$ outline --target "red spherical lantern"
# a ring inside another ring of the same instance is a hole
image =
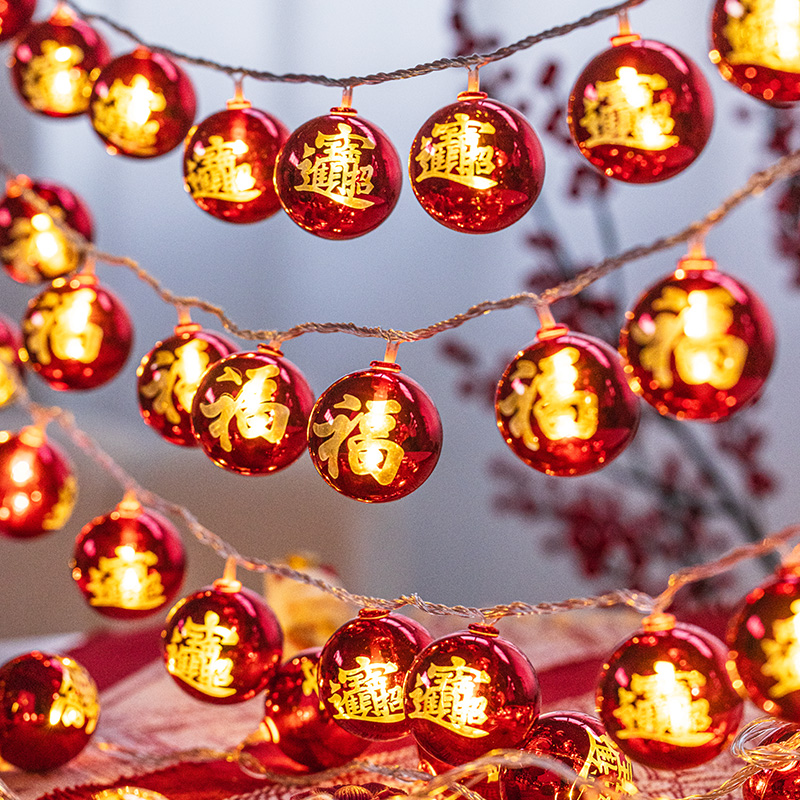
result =
[[[12,38],[25,28],[30,21],[34,13],[36,5],[36,0],[7,0],[0,5],[0,42],[6,41]]]
[[[25,381],[25,373],[20,355],[20,349],[22,345],[22,339],[21,332],[16,324],[4,316],[0,314],[0,408],[10,403],[16,398],[17,387]]]
[[[190,80],[178,65],[161,53],[152,52],[144,47],[139,47],[131,53],[117,57],[103,68],[94,85],[91,96],[89,112],[93,127],[104,142],[109,153],[141,158],[148,158],[163,155],[179,145],[184,139],[192,125],[196,109],[195,93]]]
[[[636,762],[658,769],[684,769],[700,765],[715,757],[727,747],[735,734],[743,713],[742,702],[732,686],[726,671],[727,648],[716,637],[695,626],[676,622],[671,615],[662,614],[646,618],[642,629],[620,644],[603,667],[596,694],[597,710],[609,735],[621,750]]]
[[[77,497],[77,486],[69,460],[57,446],[47,440],[42,429],[34,425],[21,429],[20,434],[12,434],[6,431],[0,432],[0,535],[12,538],[30,538],[61,529],[70,517]]]
[[[279,120],[264,111],[253,108],[249,102],[241,97],[228,102],[226,110],[213,114],[191,130],[185,142],[183,167],[185,189],[200,208],[213,216],[228,222],[241,223],[258,222],[276,213],[281,208],[274,186],[275,163],[280,150],[290,134]]]
[[[275,187],[281,204],[292,220],[304,229],[322,238],[340,240],[358,237],[374,229],[386,219],[396,205],[402,185],[402,170],[398,154],[385,133],[372,123],[358,116],[355,109],[347,107],[331,108],[331,113],[308,121],[290,135],[278,157],[275,170]]]
[[[770,370],[774,354],[774,332],[768,312],[758,296],[750,289],[717,269],[714,261],[704,258],[685,258],[680,261],[676,271],[646,291],[632,310],[626,313],[626,322],[621,334],[620,350],[627,363],[625,369],[634,390],[661,413],[688,419],[718,421],[751,403],[759,396]]]
[[[545,164],[541,145],[531,125],[519,112],[479,91],[467,91],[458,95],[457,102],[440,109],[423,124],[412,143],[409,159],[409,173],[412,188],[418,201],[428,214],[448,228],[468,233],[489,233],[503,229],[517,221],[531,208],[539,194],[544,180]]]
[[[404,707],[412,735],[425,752],[447,764],[460,764],[478,758],[494,748],[518,748],[540,712],[540,694],[537,676],[527,657],[514,645],[500,637],[493,626],[472,624],[467,630],[438,639],[426,647],[415,660],[406,678]]]
[[[368,740],[354,735],[335,722],[319,698],[317,674],[320,652],[319,648],[300,652],[280,666],[266,695],[264,729],[269,740],[275,743],[285,755],[314,772],[325,770],[343,765],[363,752],[369,744]]]
[[[716,0],[712,17],[712,49],[709,54],[712,62],[716,64],[723,78],[737,86],[746,93],[771,105],[781,107],[800,101],[800,12],[794,2],[786,3],[774,0]]]
[[[306,443],[306,426],[314,395],[301,372],[277,350],[264,346],[259,351],[235,353],[216,362],[204,373],[194,397],[191,415],[194,435],[205,452],[218,466],[245,475],[265,474],[285,468],[302,454]]]
[[[442,442],[441,421],[432,400],[416,382],[401,374],[399,366],[393,363],[373,361],[369,369],[352,373],[338,380],[319,397],[310,415],[308,429],[308,446],[312,461],[322,477],[339,492],[362,502],[385,502],[404,497],[419,487],[430,475],[438,460]]]
[[[7,183],[5,196],[0,203],[0,257],[4,269],[17,282],[33,284],[46,282],[76,270],[83,265],[86,256],[62,232],[56,223],[64,223],[88,241],[93,241],[93,228],[91,216],[84,202],[75,194],[66,188],[47,182],[33,182],[23,175]],[[43,211],[22,197],[25,190],[33,191],[49,208],[49,212]]]
[[[122,303],[108,290],[100,286],[94,274],[81,273],[69,279],[59,278],[30,302],[22,324],[24,343],[30,365],[54,390],[83,390],[95,388],[111,380],[123,367],[131,349],[133,333],[130,319]]]
[[[339,628],[325,644],[319,658],[318,675],[320,700],[333,720],[351,734],[371,740],[382,741],[397,739],[407,734],[409,729],[403,705],[403,686],[406,675],[418,653],[431,642],[431,637],[420,624],[408,618],[377,609],[362,609],[357,617]]]
[[[596,717],[576,711],[560,712],[541,714],[520,747],[524,752],[562,762],[583,778],[601,783],[619,794],[631,794],[636,791],[632,781],[632,764],[606,734],[602,723]],[[501,768],[500,775],[501,800],[568,800],[581,795],[583,788],[572,781],[566,781],[550,770],[538,767],[526,767],[521,769]]]
[[[708,85],[700,69],[682,53],[660,42],[643,40],[635,34],[612,37],[612,47],[596,56],[584,69],[573,89],[568,104],[568,122],[573,139],[583,155],[608,177],[632,183],[650,183],[667,179],[681,172],[695,160],[708,142],[713,122],[713,99]]]
[[[8,662],[0,668],[0,757],[19,768],[30,772],[44,772],[62,765],[77,755],[87,744],[96,727],[100,711],[95,683],[86,669],[69,657],[32,651]]]
[[[145,422],[167,441],[182,446],[194,447],[198,445],[192,430],[191,413],[193,399],[205,371],[220,359],[233,353],[236,349],[233,344],[219,334],[204,330],[196,323],[182,323],[175,327],[174,335],[158,343],[142,360],[137,370],[137,394],[140,411]]]
[[[32,25],[17,42],[11,62],[11,73],[14,85],[21,99],[30,110],[50,117],[67,117],[84,113],[88,108],[92,87],[100,72],[110,59],[110,53],[105,42],[92,27],[78,17],[66,5],[59,5],[48,20]]]
[[[150,509],[145,509],[132,497],[126,497],[111,513],[96,518],[82,529],[75,542],[72,576],[90,606],[105,616],[122,619],[136,619],[153,614],[173,599],[183,580],[185,565],[184,550],[179,533],[169,521]]]
[[[800,723],[800,660],[797,655],[800,645],[800,565],[788,565],[781,568],[767,581],[748,594],[732,618],[727,633],[727,640],[730,650],[730,667],[735,676],[734,685],[743,688],[755,704],[767,713]]]
[[[261,597],[234,580],[222,579],[180,600],[170,611],[161,637],[166,669],[181,689],[197,699],[216,704],[231,704],[249,700],[266,688],[274,677],[282,652],[282,632],[274,614]]]
[[[603,467],[619,455],[632,440],[638,426],[640,414],[639,401],[629,388],[618,352],[600,339],[580,333],[572,333],[563,325],[542,328],[533,343],[520,351],[506,369],[497,386],[495,406],[498,427],[509,448],[527,464],[546,474],[567,476],[587,474]]]

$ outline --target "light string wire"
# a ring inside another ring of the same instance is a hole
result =
[[[365,338],[378,338],[390,342],[410,342],[424,340],[453,329],[493,311],[510,309],[522,305],[537,308],[547,307],[558,300],[576,295],[597,281],[627,264],[687,242],[701,241],[713,227],[720,223],[746,200],[759,195],[775,183],[800,173],[800,148],[777,160],[767,167],[750,175],[743,185],[725,198],[721,203],[702,218],[669,235],[661,237],[648,244],[635,246],[584,269],[571,278],[550,287],[539,293],[523,292],[495,300],[484,301],[471,306],[465,311],[427,326],[410,330],[400,330],[392,328],[360,326],[354,323],[316,322],[301,323],[284,330],[254,330],[241,327],[219,306],[199,297],[178,295],[166,287],[132,258],[102,251],[51,213],[54,224],[80,252],[94,260],[128,269],[151,288],[162,301],[179,309],[194,308],[215,316],[227,331],[244,340],[269,342],[277,348],[284,342],[308,333],[346,333]],[[50,213],[50,205],[29,188],[20,184],[20,191],[25,200],[44,213]],[[13,181],[19,176],[1,160],[0,167],[8,180]]]
[[[371,73],[367,75],[336,78],[320,75],[296,73],[281,74],[239,66],[226,65],[206,58],[188,55],[163,46],[147,44],[139,35],[105,15],[86,11],[69,0],[68,4],[85,20],[91,22],[100,22],[139,45],[191,65],[208,68],[236,78],[248,77],[259,81],[297,84],[305,83],[344,88],[350,88],[361,85],[373,85],[420,76],[452,68],[470,68],[501,60],[527,49],[543,41],[564,36],[579,28],[588,27],[646,2],[646,0],[626,0],[615,5],[598,10],[574,22],[560,25],[526,37],[510,45],[504,46],[490,53],[456,57],[446,57],[407,68],[403,68],[388,72]]]

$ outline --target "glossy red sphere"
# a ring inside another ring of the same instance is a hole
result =
[[[70,517],[77,497],[77,485],[70,462],[61,449],[47,439],[39,428],[31,426],[21,430],[19,434],[12,434],[6,431],[0,432],[0,535],[20,539],[35,537],[61,529]]]
[[[100,286],[94,274],[81,273],[70,278],[59,278],[30,302],[22,324],[25,348],[31,368],[55,390],[83,390],[95,388],[113,379],[124,365],[132,347],[133,331],[128,314],[121,302],[108,290]]]
[[[5,197],[0,202],[0,256],[4,270],[17,282],[33,284],[43,283],[76,270],[83,265],[85,256],[59,229],[55,222],[66,224],[88,241],[93,241],[92,218],[84,202],[74,193],[64,187],[47,182],[33,182],[25,176],[20,176],[7,184]],[[40,210],[22,196],[23,190],[31,190],[49,206],[49,214]]]
[[[24,384],[26,374],[20,356],[20,349],[22,345],[22,339],[21,332],[17,324],[4,316],[0,314],[0,408],[14,401],[16,397],[18,385]]]
[[[788,566],[782,568],[767,581],[749,593],[731,619],[726,637],[730,652],[731,666],[742,687],[753,702],[765,712],[800,724],[800,596],[800,569]]]
[[[741,789],[743,800],[800,800],[800,765],[796,761],[793,765],[779,769],[762,769],[747,778]],[[775,737],[770,737],[770,741],[762,742],[766,744],[783,739],[787,739],[798,731],[794,727]]]
[[[529,122],[516,110],[479,92],[464,92],[458,95],[458,101],[439,110],[423,124],[412,143],[409,159],[410,182],[417,199],[428,214],[448,228],[467,233],[489,233],[508,227],[527,213],[540,193],[545,175],[544,155],[539,140]]]
[[[776,0],[716,0],[712,16],[712,49],[709,55],[723,77],[746,93],[773,106],[783,107],[800,100],[800,17],[793,3],[784,4]]]
[[[306,442],[306,427],[314,396],[301,372],[278,351],[266,347],[254,352],[235,353],[218,361],[204,373],[194,397],[192,408],[192,425],[195,437],[207,455],[220,467],[245,475],[265,474],[282,469],[294,462],[303,453]]]
[[[646,291],[626,317],[620,340],[620,350],[627,363],[625,369],[633,389],[662,414],[683,418],[715,422],[728,416],[757,399],[763,388],[771,368],[775,346],[773,326],[767,308],[751,289],[714,268],[714,261],[683,259],[675,272]],[[693,268],[697,263],[711,268]]]
[[[105,616],[122,619],[136,619],[151,615],[161,609],[175,597],[182,583],[185,567],[185,556],[180,534],[170,522],[153,510],[143,508],[133,500],[125,499],[110,513],[96,518],[82,529],[75,542],[71,575],[90,606]]]
[[[167,670],[180,688],[197,699],[216,704],[231,704],[249,700],[268,687],[281,660],[283,640],[281,629],[272,611],[258,594],[233,581],[221,580],[182,599],[170,610],[162,636],[163,655]]]
[[[416,658],[406,678],[404,707],[414,739],[430,755],[448,764],[461,764],[477,758],[496,748],[515,748],[520,745],[539,714],[540,698],[538,679],[530,661],[516,646],[500,637],[493,626],[472,624],[468,630],[443,637],[428,645]]]
[[[275,170],[275,187],[281,204],[292,220],[304,229],[322,238],[340,240],[358,237],[374,229],[387,218],[397,203],[402,184],[402,170],[398,154],[385,133],[372,123],[358,116],[353,108],[333,108],[329,114],[310,120],[291,133],[279,154]]]
[[[406,675],[418,653],[431,642],[431,637],[420,624],[406,617],[375,609],[362,609],[357,617],[339,628],[325,644],[320,655],[318,673],[320,699],[333,720],[350,733],[365,739],[384,741],[400,738],[408,733],[409,728],[403,706],[403,686]]]
[[[386,502],[404,497],[419,487],[429,476],[437,463],[442,443],[442,430],[439,415],[432,401],[419,384],[402,374],[398,365],[374,360],[369,369],[349,374],[333,384],[319,397],[310,415],[308,429],[308,447],[314,466],[330,486],[349,497],[364,502]]]
[[[6,41],[17,35],[30,22],[36,7],[36,0],[6,0],[0,4],[0,42]]]
[[[196,109],[195,93],[190,79],[177,64],[162,54],[140,47],[131,53],[117,57],[103,68],[94,85],[91,96],[89,112],[93,128],[104,142],[109,153],[141,158],[148,158],[163,155],[182,143],[193,123]]]
[[[734,737],[743,713],[742,702],[733,687],[726,671],[727,648],[714,636],[696,626],[680,623],[665,614],[663,627],[647,626],[620,644],[603,667],[596,694],[597,710],[609,735],[632,760],[657,769],[685,769],[705,763],[723,751]]]
[[[235,223],[250,223],[260,221],[275,214],[281,207],[274,186],[275,163],[280,149],[290,135],[284,124],[266,112],[252,107],[247,101],[230,101],[227,109],[212,115],[191,129],[185,143],[183,164],[185,189],[200,208],[216,218]]]
[[[632,794],[635,789],[632,780],[632,764],[606,734],[602,722],[594,716],[575,711],[559,711],[541,714],[520,747],[526,753],[562,762],[581,777],[596,781],[621,794]],[[560,777],[552,771],[537,767],[525,767],[520,769],[500,768],[500,790],[502,800],[571,800],[582,793],[583,787]]]
[[[506,369],[497,386],[495,406],[497,424],[502,436],[513,452],[527,464],[546,474],[564,476],[583,475],[604,467],[620,454],[632,440],[638,427],[640,415],[639,401],[630,389],[617,351],[601,340],[581,333],[571,333],[564,325],[541,330],[533,343],[520,351]]]
[[[608,177],[631,183],[652,183],[673,177],[691,164],[703,150],[710,136],[714,113],[711,91],[700,69],[682,53],[660,42],[643,40],[634,34],[612,38],[612,47],[599,54],[584,68],[571,93],[568,108],[568,122],[573,139],[583,155]]]
[[[57,8],[48,20],[31,25],[17,42],[11,62],[11,74],[15,88],[23,102],[31,111],[53,117],[66,117],[84,113],[88,108],[92,87],[100,72],[110,59],[110,52],[105,42],[95,30],[66,7]]]
[[[317,674],[320,652],[318,648],[300,652],[280,666],[266,695],[264,727],[270,740],[274,742],[285,755],[314,772],[341,766],[362,753],[369,744],[368,740],[354,735],[335,722],[319,698]]]
[[[85,747],[95,730],[100,712],[96,686],[88,671],[74,660],[68,657],[32,651],[8,662],[0,668],[0,757],[20,769],[32,772],[43,772],[59,767],[77,755]]]
[[[236,349],[235,345],[217,333],[203,329],[196,323],[187,323],[176,326],[174,335],[158,343],[142,360],[137,370],[137,395],[140,411],[145,422],[165,440],[176,445],[191,447],[199,446],[192,431],[191,412],[193,399],[205,371],[219,360],[233,353]]]

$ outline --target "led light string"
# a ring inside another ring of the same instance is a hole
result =
[[[192,56],[161,46],[148,44],[132,30],[101,14],[85,11],[73,2],[68,3],[84,20],[101,22],[139,45],[192,65],[209,68],[229,75],[234,78],[249,77],[260,81],[290,83],[309,83],[333,87],[350,88],[360,85],[373,85],[420,76],[452,68],[470,68],[501,60],[527,49],[543,41],[564,36],[577,29],[590,26],[642,4],[647,0],[626,0],[613,6],[598,10],[574,22],[556,26],[536,34],[528,36],[510,45],[502,47],[490,53],[439,59],[412,67],[365,75],[340,78],[308,74],[279,74],[237,66],[225,65],[206,58]]]

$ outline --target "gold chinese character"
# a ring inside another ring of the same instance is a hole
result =
[[[489,698],[479,696],[480,686],[490,686],[491,678],[486,671],[466,666],[466,660],[457,656],[451,656],[451,664],[442,666],[431,664],[426,671],[429,686],[422,675],[417,675],[415,686],[409,694],[415,709],[407,716],[427,720],[467,738],[479,738],[490,734],[479,726],[488,721],[486,711]]]
[[[94,127],[101,135],[114,145],[123,150],[134,151],[142,155],[155,154],[158,134],[160,127],[159,121],[150,117],[152,113],[163,111],[166,107],[166,100],[162,92],[151,90],[148,78],[136,73],[128,85],[117,77],[109,88],[106,96],[97,98],[92,105]]]
[[[65,479],[58,492],[58,497],[56,502],[44,517],[42,523],[42,530],[58,530],[64,526],[71,514],[77,498],[78,488],[77,482],[74,476],[70,474]]]
[[[630,794],[635,792],[631,762],[621,754],[607,734],[596,735],[587,729],[589,741],[589,749],[585,760],[578,774],[584,778],[597,778],[615,792],[622,794]],[[581,786],[577,793],[570,791],[570,800],[579,800],[586,788]],[[607,795],[601,793],[600,797],[607,800]]]
[[[767,660],[761,667],[762,674],[776,681],[768,690],[769,696],[776,699],[796,691],[800,690],[800,615],[800,600],[794,600],[789,607],[794,616],[772,622],[772,639],[766,638],[759,642]]]
[[[431,137],[422,137],[420,151],[414,159],[423,167],[421,173],[414,180],[418,182],[433,177],[446,179],[479,190],[484,190],[497,185],[497,181],[484,176],[491,175],[497,167],[493,160],[494,152],[493,145],[481,145],[481,136],[495,133],[495,127],[489,123],[471,119],[467,113],[456,113],[453,122],[435,124],[431,130]]]
[[[372,165],[361,165],[363,150],[374,150],[375,144],[366,137],[353,133],[351,125],[341,122],[337,126],[340,133],[328,135],[318,132],[313,147],[305,142],[303,158],[297,165],[302,177],[302,183],[293,187],[298,191],[308,191],[319,194],[350,208],[362,209],[374,205],[374,201],[362,196],[371,194],[374,187],[372,181],[374,171]]]
[[[252,174],[252,164],[245,162],[238,165],[237,160],[249,150],[248,145],[240,139],[226,142],[222,136],[212,135],[204,149],[199,152],[195,151],[185,162],[187,171],[186,184],[193,198],[207,198],[240,203],[252,201],[262,194],[262,190],[255,187],[256,181]]]
[[[38,283],[44,278],[53,278],[75,270],[80,265],[81,256],[77,249],[70,244],[53,220],[64,221],[64,211],[60,207],[52,206],[49,214],[36,212],[30,219],[26,216],[16,217],[8,231],[10,243],[0,250],[0,254],[18,278],[29,283]]]
[[[674,384],[670,361],[673,354],[677,373],[684,382],[691,385],[706,383],[717,389],[724,390],[735,386],[743,371],[749,348],[743,340],[726,332],[733,321],[732,307],[737,302],[725,288],[718,287],[708,290],[694,290],[689,292],[673,286],[666,286],[652,306],[657,313],[647,331],[641,324],[631,325],[631,337],[642,348],[639,358],[641,366],[652,374],[652,380],[661,388],[668,389]]]
[[[671,662],[659,661],[653,665],[654,675],[631,674],[630,688],[618,687],[619,706],[613,713],[623,727],[616,733],[619,739],[640,738],[686,747],[694,747],[706,744],[714,739],[715,733],[708,728],[712,725],[708,700],[696,696],[706,683],[706,678],[699,670],[677,671]]]
[[[574,347],[564,347],[552,355],[541,358],[537,364],[527,359],[520,359],[510,377],[512,391],[498,403],[498,410],[505,417],[509,417],[509,431],[513,437],[521,440],[532,452],[539,449],[539,439],[532,429],[531,418],[535,419],[543,435],[550,440],[569,438],[588,439],[595,435],[598,427],[598,396],[591,391],[575,389],[580,375],[575,367],[580,358],[580,352]]]
[[[303,678],[301,685],[301,690],[304,696],[309,697],[318,694],[317,664],[306,658],[301,661],[301,667]]]
[[[147,610],[157,608],[164,604],[166,600],[160,574],[156,571],[150,572],[150,568],[158,564],[158,557],[150,551],[139,552],[129,545],[120,545],[114,549],[114,557],[101,556],[98,560],[98,566],[89,568],[89,580],[86,587],[91,594],[90,606],[109,607],[136,610]]]
[[[0,407],[4,406],[12,400],[16,393],[17,388],[17,384],[21,379],[16,366],[16,357],[15,350],[9,346],[0,346]]]
[[[338,681],[331,681],[328,701],[336,708],[333,719],[346,719],[385,723],[398,722],[404,720],[402,689],[391,676],[398,672],[397,664],[389,662],[372,662],[368,656],[358,656],[355,660],[359,667],[347,670],[339,668]]]
[[[166,645],[167,665],[168,672],[194,688],[210,696],[221,698],[235,694],[236,689],[230,687],[234,679],[232,674],[233,662],[231,658],[222,658],[223,647],[229,647],[238,644],[239,638],[236,631],[219,624],[221,619],[218,614],[208,610],[202,623],[195,623],[191,617],[187,617],[182,626],[175,626],[170,642]]]
[[[653,103],[654,92],[665,89],[668,83],[662,75],[639,74],[634,67],[625,66],[617,68],[615,81],[596,81],[596,97],[584,97],[584,115],[579,122],[590,135],[583,145],[587,149],[600,145],[617,145],[652,150],[665,150],[677,144],[680,137],[671,134],[675,124],[672,114],[672,107],[667,99]]]
[[[62,679],[58,692],[50,709],[48,721],[52,725],[60,724],[66,727],[82,728],[86,734],[91,734],[95,729],[100,712],[95,685],[88,673],[69,659],[60,659],[62,667]]]
[[[341,401],[332,407],[359,412],[351,419],[345,414],[338,414],[331,422],[313,423],[314,434],[327,440],[318,447],[318,456],[321,461],[327,461],[329,475],[336,480],[339,474],[338,456],[342,444],[358,426],[359,433],[349,438],[347,446],[349,468],[356,475],[370,475],[382,486],[389,485],[394,479],[405,455],[404,448],[387,437],[397,424],[392,415],[399,413],[403,407],[395,400],[369,400],[365,402],[366,412],[362,408],[362,401],[347,392]]]
[[[97,359],[103,340],[103,329],[90,319],[96,294],[92,288],[85,287],[63,294],[51,291],[46,292],[36,301],[36,313],[23,322],[23,331],[26,335],[26,348],[39,364],[46,366],[51,363],[52,357],[61,360],[72,360],[89,364]]]
[[[151,363],[154,373],[153,379],[139,390],[144,397],[153,399],[153,410],[165,417],[168,422],[175,425],[181,422],[181,411],[189,413],[201,378],[210,361],[206,342],[200,339],[191,339],[173,350],[160,349],[154,353]]]
[[[284,437],[291,410],[281,403],[272,401],[279,385],[272,378],[279,376],[280,369],[272,364],[244,371],[247,380],[242,379],[241,371],[227,366],[217,381],[232,381],[242,387],[235,396],[225,393],[212,403],[201,403],[199,409],[206,418],[214,420],[209,426],[208,431],[214,438],[218,438],[223,451],[230,452],[232,448],[229,429],[230,424],[235,418],[239,434],[246,439],[262,438],[271,444],[277,444]]]
[[[783,0],[739,0],[740,14],[729,13],[724,32],[731,46],[731,51],[725,58],[732,64],[752,64],[787,72],[800,72],[800,6],[796,3]]]
[[[99,73],[99,69],[94,70],[91,75],[79,65],[83,63],[84,54],[81,48],[75,45],[65,45],[49,39],[41,42],[40,53],[32,58],[22,70],[22,93],[34,109],[67,114],[78,113],[87,110],[93,83]]]

